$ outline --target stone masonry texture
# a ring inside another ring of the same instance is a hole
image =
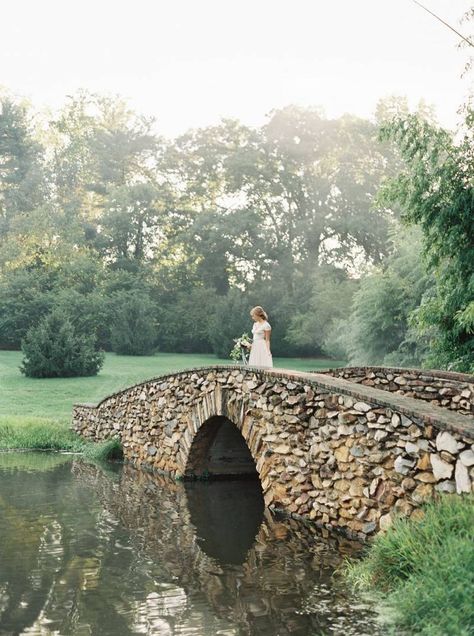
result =
[[[466,415],[474,415],[474,376],[454,372],[382,367],[347,367],[323,371],[326,374],[346,379],[352,382],[411,397]]]
[[[474,480],[474,420],[465,404],[459,409],[391,391],[360,381],[376,371],[354,372],[355,380],[338,377],[341,373],[306,373],[235,366],[218,366],[189,370],[149,380],[106,398],[97,405],[77,404],[73,412],[73,429],[86,438],[97,442],[117,436],[122,442],[125,460],[137,467],[178,477],[200,476],[200,457],[205,457],[206,441],[215,438],[212,429],[225,419],[231,421],[241,433],[253,457],[260,479],[266,505],[295,517],[310,520],[321,527],[342,532],[350,537],[362,540],[389,525],[395,515],[417,518],[420,504],[440,493],[466,493],[472,491]],[[464,388],[458,387],[463,401],[472,404],[474,377],[464,376]],[[384,378],[398,386],[395,374],[387,371]],[[434,375],[436,395],[444,395]],[[425,372],[410,370],[410,376],[419,377]],[[451,387],[451,379],[441,379]]]

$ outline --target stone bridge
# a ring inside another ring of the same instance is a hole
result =
[[[149,380],[107,397],[98,404],[76,404],[73,413],[73,427],[83,437],[96,441],[120,437],[125,460],[136,466],[182,478],[236,476],[259,476],[266,506],[306,519],[328,529],[342,531],[351,537],[361,539],[389,525],[394,514],[419,517],[418,505],[438,493],[470,493],[474,479],[474,376],[434,371],[381,368],[344,368],[312,373],[234,366],[215,366],[182,371]]]

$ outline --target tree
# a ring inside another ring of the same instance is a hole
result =
[[[0,258],[0,264],[14,261],[22,251],[21,244],[28,241],[27,237],[31,230],[32,219],[38,219],[45,215],[45,203],[48,190],[44,176],[44,149],[34,138],[34,132],[29,111],[25,104],[21,104],[6,95],[0,99]]]
[[[0,230],[0,235],[4,235],[9,228],[8,221],[17,214],[26,212],[41,204],[43,199],[42,178],[42,158],[43,150],[38,142],[34,140],[26,106],[18,103],[8,97],[4,97],[0,102],[0,219],[2,223]]]
[[[465,119],[459,141],[455,141],[450,133],[415,115],[395,119],[382,129],[383,137],[397,142],[406,167],[383,191],[384,202],[400,205],[403,211],[403,219],[408,224],[419,224],[423,233],[423,249],[436,283],[435,292],[425,298],[416,315],[418,328],[430,334],[432,354],[428,364],[471,372],[474,368],[474,324],[472,320],[474,300],[474,131],[474,112],[469,104],[465,108]]]
[[[306,307],[296,311],[291,321],[286,338],[289,342],[313,354],[324,352],[327,339],[334,323],[346,317],[350,310],[353,296],[358,287],[359,280],[349,278],[344,270],[326,266],[317,269],[313,274],[309,301]]]
[[[146,294],[138,292],[119,292],[114,295],[112,304],[113,312],[111,331],[111,338],[112,348],[116,353],[126,355],[150,355],[154,353],[157,339],[157,323],[156,316],[157,310],[155,305]]]
[[[118,98],[110,98],[82,91],[69,99],[57,118],[50,123],[50,144],[55,153],[49,167],[50,178],[54,184],[55,201],[64,214],[65,228],[77,243],[99,249],[109,246],[110,236],[103,239],[100,233],[102,215],[119,199],[121,205],[127,207],[127,187],[133,195],[133,188],[145,184],[152,189],[156,175],[155,164],[160,142],[153,132],[153,122],[137,115],[127,107],[124,101]]]
[[[375,195],[383,177],[395,162],[393,149],[377,141],[377,127],[370,122],[347,116],[337,120],[327,120],[316,110],[289,107],[274,112],[266,125],[259,129],[251,129],[231,120],[224,120],[221,125],[191,132],[177,139],[166,155],[164,169],[179,195],[177,199],[182,207],[182,232],[177,239],[194,236],[190,243],[193,255],[197,255],[205,271],[216,266],[223,277],[218,289],[225,289],[226,282],[247,286],[250,281],[278,278],[288,294],[295,294],[295,276],[323,263],[338,262],[349,268],[362,259],[379,263],[386,251],[389,211],[373,205]],[[220,239],[220,247],[209,256],[209,245],[215,246]]]
[[[106,198],[105,211],[101,219],[101,242],[104,247],[103,252],[119,260],[133,259],[140,262],[151,257],[153,248],[158,244],[160,237],[160,218],[162,209],[158,200],[158,194],[155,188],[149,184],[136,184],[132,186],[122,186],[112,189]]]
[[[421,240],[419,231],[401,231],[395,228],[392,252],[384,264],[362,278],[359,289],[355,292],[348,318],[336,320],[326,333],[324,348],[330,353],[342,355],[352,364],[359,365],[388,364],[403,364],[420,365],[426,355],[426,345],[412,328],[412,313],[417,310],[425,295],[429,294],[433,286],[433,279],[425,272],[425,266],[420,256]]]

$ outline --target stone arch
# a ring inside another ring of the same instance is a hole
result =
[[[258,425],[250,415],[248,405],[248,397],[237,392],[222,387],[218,384],[213,391],[206,394],[198,401],[189,406],[186,416],[187,428],[180,454],[180,473],[182,477],[201,476],[207,474],[204,465],[206,458],[206,453],[219,434],[219,430],[225,427],[233,429],[234,434],[233,441],[240,440],[245,446],[252,460],[257,475],[261,478],[262,459],[261,437],[257,435]]]
[[[228,417],[215,415],[210,417],[200,426],[193,439],[189,449],[183,475],[185,479],[205,477],[215,478],[232,477],[258,477],[257,463],[241,431]]]
[[[362,539],[390,523],[392,513],[410,516],[423,501],[442,492],[470,492],[474,485],[474,429],[471,413],[474,397],[474,376],[447,377],[446,372],[415,370],[372,370],[349,369],[320,373],[305,373],[282,369],[266,370],[230,365],[187,370],[149,380],[104,398],[99,404],[82,404],[74,406],[73,427],[84,437],[98,441],[119,436],[122,442],[125,460],[145,469],[163,472],[174,477],[183,477],[194,442],[206,434],[203,427],[227,419],[240,431],[256,465],[266,505],[310,520],[329,529],[342,529],[352,536]],[[400,387],[409,388],[414,397],[402,393]]]

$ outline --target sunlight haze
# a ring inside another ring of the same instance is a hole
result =
[[[452,127],[457,121],[456,110],[468,92],[467,80],[461,78],[468,51],[457,49],[458,37],[410,0],[339,0],[332,2],[245,0],[235,3],[214,0],[161,2],[138,0],[134,2],[84,1],[80,3],[20,0],[2,6],[4,27],[0,44],[0,85],[43,106],[58,108],[67,96],[80,88],[123,95],[138,112],[156,117],[159,133],[172,136],[192,127],[214,124],[222,117],[235,117],[250,125],[260,125],[269,111],[292,103],[308,106],[321,106],[330,118],[348,112],[370,118],[379,98],[392,94],[406,95],[413,107],[421,98],[435,105],[441,124]],[[459,20],[472,3],[466,0],[426,0],[426,5],[462,32]]]

